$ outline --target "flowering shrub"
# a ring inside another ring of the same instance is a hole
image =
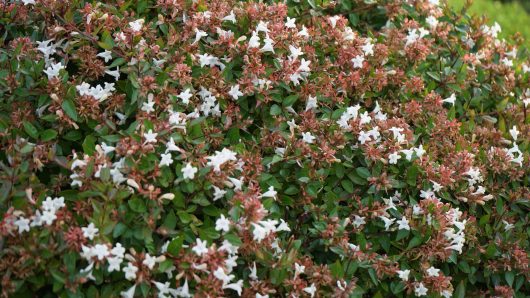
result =
[[[518,40],[498,40],[501,28],[451,11],[437,0],[327,1],[302,0],[283,3],[166,0],[112,1],[84,1],[25,0],[1,2],[2,48],[0,54],[0,128],[1,290],[4,297],[134,297],[288,297],[402,297],[409,296],[450,297],[522,297],[529,292],[530,133],[528,56]]]

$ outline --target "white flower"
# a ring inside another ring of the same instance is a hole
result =
[[[117,66],[116,70],[105,70],[105,73],[111,76],[113,76],[116,81],[119,79],[120,75],[119,66]]]
[[[190,88],[187,88],[187,89],[181,92],[177,97],[181,99],[184,104],[187,105],[189,102],[189,100],[193,95]]]
[[[83,236],[88,239],[93,240],[94,237],[98,235],[99,229],[95,227],[94,223],[90,223],[87,227],[83,227],[82,229],[83,233]]]
[[[353,119],[357,119],[358,115],[358,111],[360,110],[360,105],[358,104],[355,106],[348,107],[346,111],[342,114],[340,119],[336,123],[340,125],[340,127],[344,129],[349,128],[349,121]]]
[[[110,253],[107,245],[100,244],[96,244],[92,249],[92,254],[97,257],[97,259],[101,261],[102,260],[106,258],[106,257],[110,255]]]
[[[361,48],[366,56],[373,56],[374,52],[373,47],[374,49],[374,43],[373,45],[369,39],[367,39],[365,43]]]
[[[306,104],[306,108],[305,111],[307,111],[309,110],[317,107],[317,97],[309,96]]]
[[[409,29],[409,31],[407,37],[405,38],[406,42],[405,47],[409,46],[409,45],[414,43],[420,39],[420,35],[418,29]]]
[[[257,263],[253,262],[253,267],[251,268],[249,268],[251,272],[249,275],[249,278],[253,280],[258,280],[256,264]]]
[[[260,242],[273,232],[279,231],[278,230],[277,226],[275,225],[279,223],[275,220],[267,220],[265,221],[261,221],[257,224],[254,223],[252,224],[254,228],[253,233],[253,237],[255,241]],[[284,230],[283,226],[281,230]]]
[[[196,253],[197,255],[202,256],[203,254],[208,252],[207,243],[208,242],[204,240],[204,241],[198,238],[196,240],[196,244],[192,249],[192,251]]]
[[[136,284],[133,285],[133,286],[126,291],[122,291],[120,294],[122,298],[134,298],[135,291],[136,287]]]
[[[505,66],[509,67],[513,67],[513,60],[509,59],[506,57],[504,57],[501,61]]]
[[[396,271],[398,275],[399,278],[403,281],[408,281],[410,272],[410,270],[400,270]]]
[[[317,289],[316,288],[314,284],[313,282],[310,287],[307,287],[302,290],[307,293],[312,297],[314,297],[315,294]]]
[[[273,186],[270,186],[268,189],[268,191],[262,194],[262,197],[270,197],[276,199],[277,195],[277,192],[275,191]]]
[[[223,282],[223,286],[229,283],[235,276],[233,275],[227,275],[223,268],[221,267],[217,267],[217,268],[213,273],[214,277],[215,277]]]
[[[360,115],[361,116],[360,123],[361,125],[370,123],[372,119],[370,115],[369,116],[368,112],[365,112]]]
[[[268,26],[268,22],[266,22],[260,21],[257,26],[256,28],[256,32],[261,32],[268,33],[269,31]]]
[[[80,95],[82,96],[86,95],[87,96],[91,96],[95,99],[101,102],[108,98],[110,96],[111,96],[113,91],[115,91],[114,83],[104,83],[104,87],[100,85],[96,85],[95,87],[91,87],[88,83],[84,82],[81,84],[76,86],[76,88]]]
[[[229,15],[224,17],[222,20],[223,21],[229,21],[235,24],[236,22],[236,18],[233,10],[232,9]]]
[[[157,142],[156,138],[158,135],[158,133],[154,133],[152,129],[151,129],[146,133],[144,132],[143,136],[145,139],[145,140],[144,144],[149,143],[155,143]]]
[[[108,257],[107,259],[108,265],[108,269],[107,267],[108,272],[119,271],[120,271],[120,266],[123,261],[123,259],[118,257]]]
[[[176,290],[171,288],[169,282],[162,283],[160,282],[153,281],[158,291],[158,297],[161,298],[173,297],[177,297],[176,293]],[[167,294],[173,294],[171,293],[175,293],[175,295],[168,296],[170,295]]]
[[[306,37],[306,38],[309,37],[309,34],[306,27],[304,26],[302,26],[302,28],[297,34],[297,36]]]
[[[455,93],[452,93],[449,97],[442,100],[442,102],[449,103],[452,105],[454,105],[456,100],[456,96]]]
[[[260,50],[260,52],[270,52],[274,53],[274,47],[273,49],[274,41],[267,36],[264,40],[265,44],[264,45]]]
[[[166,153],[169,152],[175,151],[179,151],[181,149],[177,146],[176,146],[175,142],[172,136],[169,141],[166,144]]]
[[[285,27],[288,28],[293,29],[291,28],[296,28],[296,23],[295,25],[296,19],[294,18],[287,17],[287,21],[285,23]]]
[[[168,154],[161,154],[161,159],[160,164],[161,168],[163,166],[168,166],[172,164],[173,162],[173,161],[171,153],[166,153]]]
[[[397,162],[401,157],[400,153],[394,152],[390,154],[388,158],[388,163],[391,164],[397,164]]]
[[[361,68],[363,67],[363,63],[365,59],[363,55],[357,55],[356,57],[352,58],[351,62],[353,63],[353,67],[356,68]]]
[[[285,232],[290,232],[291,230],[288,225],[287,222],[286,222],[282,219],[280,219],[280,223],[276,228],[276,232],[287,231]]]
[[[60,62],[58,63],[52,63],[51,66],[47,67],[47,69],[43,71],[47,74],[48,78],[48,80],[52,80],[51,79],[59,76],[59,71],[65,69],[65,66]]]
[[[419,283],[419,285],[414,289],[415,291],[415,295],[419,297],[420,296],[426,296],[428,291],[426,287],[422,284],[424,283]]]
[[[412,159],[412,158],[414,151],[413,149],[404,149],[400,151],[401,153],[405,154],[405,158],[409,161],[413,160]]]
[[[328,17],[328,19],[332,28],[335,28],[336,26],[337,21],[341,18],[341,17],[337,15],[333,15],[335,16]]]
[[[136,278],[136,273],[138,270],[138,268],[130,262],[129,262],[126,267],[122,268],[122,270],[125,274],[125,278],[128,280],[135,280]]]
[[[244,95],[239,89],[239,84],[237,84],[233,86],[232,85],[230,91],[227,93],[235,100],[237,100],[239,97]]]
[[[357,215],[354,215],[354,219],[353,223],[354,227],[356,227],[357,228],[366,223],[365,218],[366,217],[361,217]]]
[[[239,297],[240,295],[241,297],[242,288],[243,284],[243,280],[239,280],[238,282],[225,285],[224,287],[223,285],[223,289],[231,289],[237,292]]]
[[[304,54],[301,49],[292,45],[290,45],[289,48],[290,54],[288,58],[292,61],[296,60],[298,57]]]
[[[229,180],[231,184],[231,187],[233,187],[235,192],[242,189],[244,177],[242,177],[239,179],[234,178],[232,177],[228,177]]]
[[[517,141],[519,133],[520,133],[515,125],[509,130],[509,132],[514,141]]]
[[[260,37],[259,37],[257,32],[255,31],[254,30],[250,39],[249,38],[248,47],[251,48],[256,48],[260,46]]]
[[[312,144],[314,142],[315,138],[310,132],[305,132],[303,133],[302,134],[302,138],[304,142],[308,144]]]
[[[220,217],[220,218],[217,219],[216,222],[215,230],[220,231],[228,232],[230,228],[230,221],[227,219],[225,217],[222,213]]]
[[[303,265],[301,265],[297,263],[295,263],[295,276],[299,276],[297,275],[304,273],[305,271],[305,266]]]
[[[400,127],[392,127],[387,130],[391,131],[393,134],[393,138],[395,139],[399,139],[402,134],[401,133],[404,129]]]
[[[236,153],[226,148],[223,148],[222,151],[217,151],[216,150],[215,155],[207,157],[208,161],[207,165],[209,166],[213,166],[215,172],[220,172],[220,166],[226,162],[229,161],[236,161]]]
[[[175,197],[176,196],[172,193],[167,193],[159,197],[159,200],[173,200]]]
[[[102,142],[101,145],[100,145],[105,155],[107,155],[112,152],[115,151],[115,147],[107,145],[105,142]]]
[[[384,216],[379,216],[380,219],[384,221],[385,226],[385,230],[388,231],[390,227],[394,222],[396,219],[394,218],[390,219]]]
[[[422,144],[420,144],[420,146],[416,148],[413,148],[416,154],[420,159],[426,152],[424,149]]]
[[[28,5],[30,4],[35,5],[35,3],[36,5],[35,0],[22,0],[22,1],[24,5]]]
[[[423,213],[423,212],[422,208],[418,205],[414,205],[413,208],[413,215],[419,215]]]
[[[196,28],[195,29],[195,33],[196,33],[194,42],[191,44],[196,44],[201,38],[206,37],[209,35],[204,31],[200,30]]]
[[[508,231],[514,228],[514,224],[512,224],[504,220],[503,219],[503,223],[505,224],[504,230],[507,231]],[[29,228],[28,229],[29,231]],[[20,230],[19,231],[20,233]]]
[[[223,190],[219,188],[214,185],[213,187],[214,189],[214,201],[218,200],[219,199],[223,198],[227,191]]]
[[[129,25],[133,32],[137,32],[141,31],[144,23],[145,22],[144,19],[138,19],[138,20],[130,22],[129,21]]]
[[[404,229],[405,230],[410,230],[409,222],[405,216],[403,216],[400,220],[396,222],[398,225],[398,230]]]
[[[177,291],[177,296],[179,296],[185,298],[191,298],[192,296],[189,292],[189,288],[187,279],[186,278],[183,286],[178,288]]]
[[[141,110],[149,114],[155,111],[154,106],[155,102],[153,100],[154,95],[151,92],[148,96],[148,101],[143,103]]]
[[[181,170],[183,174],[183,178],[186,179],[194,179],[195,175],[196,174],[198,170],[197,168],[192,166],[191,163],[187,163],[187,165],[183,168]]]
[[[97,54],[96,56],[99,57],[103,58],[105,62],[106,63],[111,60],[112,60],[112,52],[108,50],[104,50],[106,51]]]
[[[437,26],[439,22],[438,22],[437,18],[431,15],[432,16],[429,16],[426,20],[426,21],[431,29],[435,29]]]
[[[18,233],[21,234],[25,231],[29,232],[30,230],[30,225],[29,227],[30,220],[23,217],[19,217],[14,223],[18,228]]]
[[[433,277],[438,277],[439,275],[440,269],[438,269],[434,267],[431,266],[431,267],[426,270],[426,271],[428,275],[428,276]]]
[[[148,254],[146,254],[144,259],[142,263],[144,265],[150,269],[151,270],[153,269],[156,263],[156,260],[157,258]]]

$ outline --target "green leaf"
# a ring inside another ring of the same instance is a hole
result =
[[[440,75],[439,73],[431,72],[427,72],[427,75],[433,79],[438,82],[440,82]]]
[[[507,283],[511,288],[512,286],[515,278],[515,274],[514,271],[507,271],[504,275],[505,278]]]
[[[175,256],[178,256],[179,252],[182,247],[183,243],[183,238],[179,236],[177,236],[172,240],[168,246],[167,250],[168,252],[169,253]]]
[[[92,155],[95,151],[95,146],[96,138],[92,135],[87,135],[82,145],[83,149],[83,151],[86,153],[84,154]]]
[[[411,186],[415,186],[416,185],[416,181],[419,171],[418,166],[414,165],[413,165],[407,169],[406,180],[407,184]]]
[[[367,168],[363,167],[356,168],[356,173],[362,178],[366,179],[372,176],[370,172]]]
[[[164,221],[163,226],[168,229],[171,230],[175,229],[177,222],[177,217],[176,217],[174,212],[170,211],[167,215]]]
[[[52,129],[49,129],[45,130],[40,133],[41,139],[43,141],[49,141],[56,138],[57,134],[58,134],[57,131],[56,131]]]
[[[282,103],[283,106],[286,107],[292,106],[297,100],[299,97],[299,95],[295,94],[297,95],[291,95],[285,98]]]
[[[66,280],[63,274],[56,269],[54,268],[53,268],[49,270],[51,274],[54,278],[57,281],[62,284],[65,284]]]
[[[128,201],[128,204],[130,208],[134,211],[138,213],[142,213],[147,211],[147,209],[144,200],[140,198],[136,197]]]
[[[191,215],[184,211],[181,210],[177,212],[178,217],[179,217],[182,222],[182,223],[186,224],[192,221],[192,219]]]
[[[227,240],[233,245],[237,246],[241,246],[242,244],[242,240],[236,235],[232,233],[228,233],[223,236],[223,238]]]
[[[270,109],[270,115],[275,116],[280,115],[282,111],[280,106],[276,105],[278,104],[273,104]]]
[[[350,180],[344,179],[342,181],[341,179],[341,184],[346,191],[351,194],[354,191],[353,184]]]
[[[127,230],[127,226],[124,224],[120,222],[118,222],[114,228],[113,231],[113,238],[116,238],[120,236]]]
[[[408,245],[407,250],[420,245],[423,242],[422,237],[416,236],[414,236],[411,240]]]
[[[454,298],[465,298],[465,286],[464,281],[460,281],[460,282],[457,287],[453,295]]]
[[[38,137],[38,131],[36,127],[34,125],[27,121],[23,121],[23,125],[26,133],[31,137],[35,139],[39,138]]]
[[[61,105],[62,108],[68,117],[69,116],[73,121],[77,121],[78,119],[78,117],[75,105],[74,105],[73,101],[72,101],[68,99],[64,99]]]

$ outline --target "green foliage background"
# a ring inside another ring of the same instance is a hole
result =
[[[517,1],[512,1],[504,3],[492,0],[474,0],[469,9],[469,15],[485,16],[490,22],[496,21],[501,25],[503,30],[501,34],[502,37],[506,38],[518,32],[520,32],[524,37],[527,45],[530,38],[530,16],[523,6],[521,2]],[[448,3],[458,10],[463,8],[467,0],[448,0]]]

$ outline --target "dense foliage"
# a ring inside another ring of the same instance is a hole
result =
[[[530,103],[528,52],[520,46],[520,40],[499,40],[500,26],[455,13],[439,0],[380,0],[256,2],[189,0],[88,1],[19,0],[1,2],[0,101],[0,289],[4,297],[233,297],[401,297],[410,296],[449,297],[523,297],[530,292],[529,249],[530,173],[529,169]]]

